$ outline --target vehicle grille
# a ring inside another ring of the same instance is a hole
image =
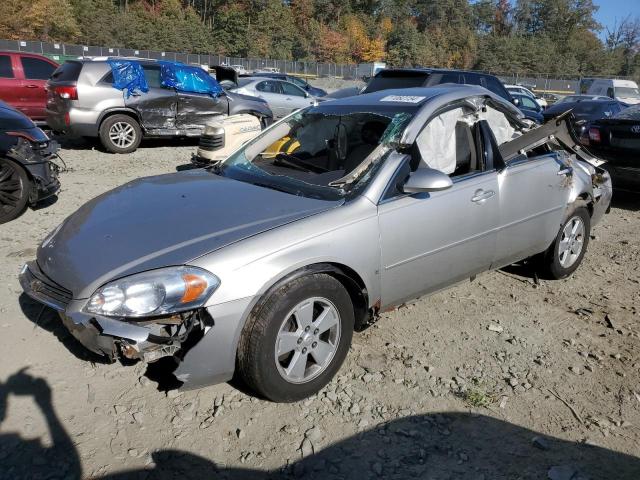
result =
[[[72,299],[72,292],[54,282],[42,272],[35,262],[30,262],[24,274],[23,285],[29,289],[28,293],[33,297],[53,308],[63,311]]]
[[[225,140],[224,133],[219,134],[211,135],[203,135],[200,137],[199,148],[204,150],[211,151],[223,148],[225,144]]]

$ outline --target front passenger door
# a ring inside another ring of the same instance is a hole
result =
[[[495,252],[496,230],[498,223],[498,180],[496,171],[486,171],[468,175],[453,179],[454,185],[447,190],[427,194],[401,195],[381,202],[378,208],[381,249],[382,306],[398,304],[426,293],[435,291],[489,269]]]
[[[294,84],[287,82],[280,82],[283,94],[287,103],[287,114],[299,109],[315,104],[315,100],[311,97],[303,90]]]

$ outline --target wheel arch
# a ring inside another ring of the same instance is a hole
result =
[[[259,308],[270,295],[285,284],[295,279],[308,275],[318,273],[324,273],[331,276],[341,283],[349,295],[354,308],[355,324],[356,331],[362,330],[366,325],[370,313],[369,302],[369,295],[364,281],[360,275],[352,268],[341,263],[333,262],[321,262],[306,265],[279,277],[268,287],[260,297],[252,309]]]
[[[140,126],[144,132],[144,128],[141,122],[141,120],[138,114],[135,110],[129,108],[123,107],[116,107],[104,111],[99,117],[97,123],[98,131],[99,131],[104,121],[108,118],[115,115],[119,114],[126,115],[134,119]]]

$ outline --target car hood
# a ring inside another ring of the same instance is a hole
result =
[[[251,236],[340,205],[341,201],[318,200],[293,195],[218,176],[205,170],[193,170],[185,172],[138,179],[97,197],[86,204],[69,217],[45,239],[38,249],[37,259],[40,269],[55,282],[71,291],[75,299],[87,298],[100,286],[111,280],[143,271],[168,266],[185,264],[200,256]]]

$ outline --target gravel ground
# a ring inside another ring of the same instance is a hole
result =
[[[320,394],[300,403],[279,405],[256,399],[227,384],[186,392],[161,392],[144,374],[144,365],[105,364],[86,353],[62,327],[54,314],[23,297],[16,277],[23,262],[34,257],[36,246],[46,234],[88,199],[136,177],[173,171],[187,162],[195,145],[154,142],[127,156],[109,155],[81,143],[60,152],[69,169],[61,177],[63,188],[57,200],[0,227],[0,473],[2,479],[149,478],[304,478],[547,479],[640,479],[640,360],[638,314],[640,291],[640,198],[623,198],[595,230],[584,263],[574,276],[561,282],[535,281],[523,267],[491,273],[383,315],[374,326],[355,336],[348,359],[334,380]]]

